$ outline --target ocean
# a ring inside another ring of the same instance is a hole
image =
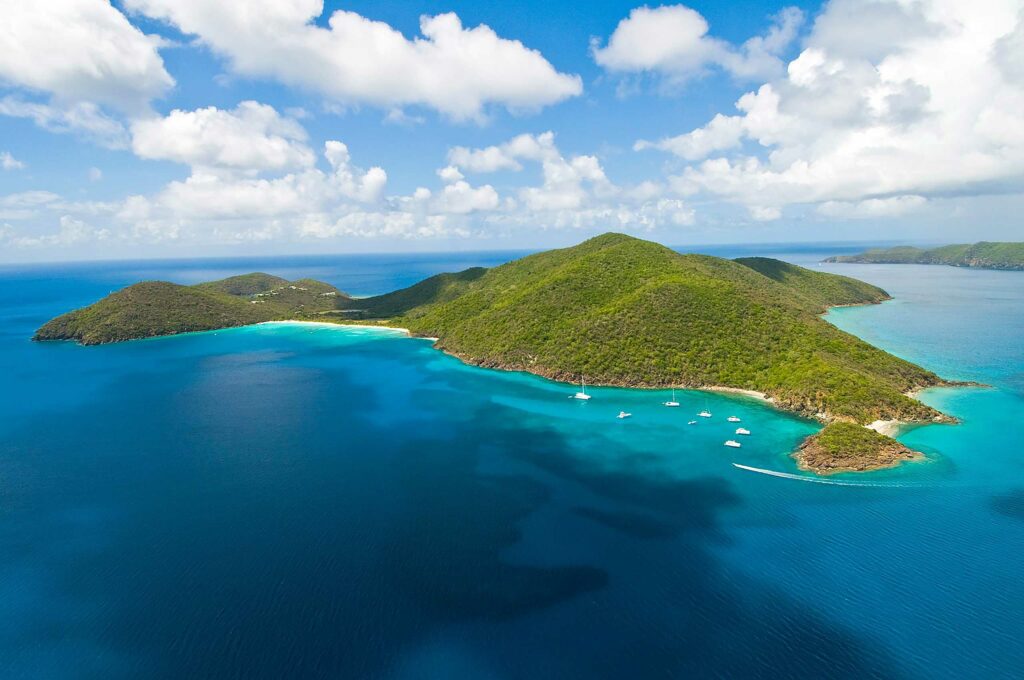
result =
[[[963,422],[919,427],[900,436],[928,460],[885,471],[808,482],[788,454],[816,425],[739,396],[679,391],[680,409],[661,407],[670,393],[595,387],[587,404],[569,398],[577,388],[528,375],[473,368],[394,331],[275,324],[94,347],[28,341],[33,330],[51,317],[143,278],[190,283],[257,270],[292,278],[312,275],[359,296],[383,292],[440,272],[500,263],[516,254],[490,253],[97,263],[0,267],[0,678],[645,678],[650,677],[1011,678],[1024,669],[1024,580],[1019,578],[1024,536],[1024,274],[923,266],[818,265],[834,246],[705,248],[716,256],[766,255],[875,282],[896,298],[879,306],[835,309],[826,318],[845,330],[947,377],[985,383],[990,387],[928,390],[921,398]],[[733,414],[752,432],[740,450],[722,447],[735,428]],[[771,477],[735,468],[732,462],[800,475],[801,479]]]

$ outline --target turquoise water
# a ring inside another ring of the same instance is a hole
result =
[[[918,427],[901,438],[930,459],[889,471],[836,478],[858,487],[808,483],[737,470],[731,462],[796,473],[788,452],[816,426],[742,397],[679,391],[680,409],[660,407],[669,393],[593,387],[588,404],[567,398],[576,389],[532,376],[474,369],[396,332],[278,324],[89,348],[27,342],[31,330],[48,317],[138,278],[158,276],[186,282],[258,268],[291,276],[316,274],[356,294],[372,293],[439,270],[502,261],[504,254],[349,259],[264,262],[139,263],[0,270],[0,477],[0,677],[284,677],[474,678],[755,676],[788,677],[1015,677],[1024,663],[1020,561],[1024,554],[1024,449],[1017,429],[1024,416],[1024,290],[1021,274],[944,268],[835,265],[833,270],[883,285],[898,299],[880,306],[835,310],[827,318],[841,327],[949,377],[985,382],[993,387],[928,391],[923,399],[963,420],[963,425]],[[727,416],[736,414],[753,434],[738,451],[721,446],[735,428]],[[803,251],[788,258],[807,265],[821,254]],[[695,417],[706,406],[715,418]]]

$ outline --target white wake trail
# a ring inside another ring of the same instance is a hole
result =
[[[901,484],[897,483],[882,483],[860,482],[829,480],[795,474],[758,468],[736,463],[732,463],[733,466],[740,469],[771,476],[800,481],[820,484],[844,486],[893,488],[903,487],[912,485]]]

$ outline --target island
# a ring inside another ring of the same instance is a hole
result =
[[[663,245],[612,232],[568,248],[541,252],[495,267],[433,276],[405,289],[369,298],[355,298],[327,284],[311,280],[288,281],[265,274],[252,274],[194,286],[149,281],[126,287],[87,307],[57,317],[38,329],[34,340],[70,340],[95,344],[288,319],[370,324],[405,328],[415,336],[435,338],[435,346],[473,366],[528,372],[561,381],[648,388],[728,389],[757,395],[781,409],[823,422],[824,428],[804,442],[794,455],[802,468],[821,474],[877,469],[920,457],[889,437],[866,427],[880,423],[956,422],[912,397],[921,388],[951,384],[933,373],[875,347],[825,321],[821,316],[831,306],[879,303],[891,298],[884,290],[852,278],[814,271],[769,258],[728,259],[677,252]]]
[[[972,268],[1024,271],[1024,243],[1014,242],[979,242],[974,244],[959,244],[927,249],[905,246],[881,249],[871,249],[856,255],[827,257],[823,262],[832,263],[901,264],[933,264]]]

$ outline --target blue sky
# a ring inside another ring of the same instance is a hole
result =
[[[607,230],[625,231],[673,244],[829,240],[901,240],[916,242],[1019,240],[1024,174],[1024,27],[1021,0],[885,0],[814,3],[736,1],[647,6],[629,2],[350,2],[225,0],[215,6],[196,0],[64,0],[51,3],[7,3],[0,10],[0,71],[0,261],[239,254],[540,248],[571,243]]]

